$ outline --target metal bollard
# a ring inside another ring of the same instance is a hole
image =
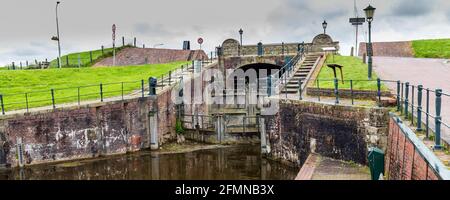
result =
[[[422,131],[422,120],[421,122],[422,118],[422,95],[423,87],[422,85],[418,85],[418,94],[417,99],[418,97],[417,115],[417,131]]]
[[[157,79],[156,78],[150,77],[149,80],[149,95],[151,96],[156,95],[156,94]]]
[[[435,150],[439,150],[442,149],[441,140],[441,119],[442,121],[441,112],[441,106],[442,100],[441,98],[442,94],[442,90],[440,89],[436,89],[436,95],[435,102],[436,108],[435,127],[435,144],[434,148]]]
[[[409,82],[406,82],[405,85],[405,99],[404,103],[405,109],[404,107],[405,113],[405,119],[408,119],[408,106],[409,102],[408,98],[409,94],[408,95],[409,91]]]

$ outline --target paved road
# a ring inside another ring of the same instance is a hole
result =
[[[407,81],[416,86],[422,84],[426,88],[433,90],[437,88],[442,89],[444,93],[450,94],[450,62],[445,62],[448,60],[440,59],[403,58],[381,57],[374,57],[374,69],[379,76],[383,79],[392,80],[398,80]],[[450,96],[443,96],[442,101],[442,115],[444,123],[450,124]],[[434,93],[430,93],[430,110],[433,116],[435,113],[435,102]],[[445,127],[443,129],[446,135],[442,137],[447,141],[450,142],[450,129]],[[396,91],[396,84],[389,84],[390,88]],[[424,101],[426,100],[425,93],[424,94]],[[415,103],[417,105],[417,99]],[[425,106],[424,102],[423,106]]]

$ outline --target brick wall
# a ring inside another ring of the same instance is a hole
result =
[[[407,41],[403,42],[376,42],[372,43],[373,49],[373,54],[374,56],[387,57],[414,57],[414,53],[412,47],[412,45],[410,41]],[[360,43],[359,48],[359,54],[357,55],[361,56],[365,53],[367,53],[366,47],[366,43]]]
[[[385,172],[387,177],[391,180],[435,180],[444,179],[448,180],[450,177],[450,172],[441,162],[428,147],[425,146],[423,142],[419,140],[413,131],[406,126],[396,116],[391,116],[389,123],[388,142],[388,146],[385,157]]]
[[[380,108],[369,108],[327,104],[292,100],[281,100],[279,111],[275,116],[267,116],[266,125],[267,136],[270,150],[268,157],[273,159],[290,162],[301,165],[306,159],[309,153],[313,150],[319,154],[337,159],[352,161],[363,164],[367,164],[367,147],[376,146],[385,150],[387,139],[387,131],[388,113],[386,109]]]
[[[18,137],[23,139],[25,164],[34,164],[68,160],[90,158],[105,155],[121,154],[150,147],[149,112],[157,109],[159,143],[162,144],[176,137],[174,130],[175,122],[175,108],[171,100],[171,90],[168,89],[156,97],[147,97],[128,100],[93,104],[86,106],[56,109],[55,111],[43,111],[34,113],[11,115],[0,119],[0,133],[7,141],[7,162],[12,166],[18,166],[16,147]]]

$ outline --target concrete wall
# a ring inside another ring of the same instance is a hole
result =
[[[88,106],[62,108],[54,110],[25,114],[10,115],[0,118],[0,133],[6,140],[7,163],[14,167],[18,165],[16,147],[18,137],[23,139],[25,165],[67,160],[90,158],[105,155],[121,154],[150,147],[150,133],[149,112],[156,109],[158,121],[157,127],[160,145],[176,137],[174,130],[175,122],[175,108],[171,100],[171,90],[167,89],[156,97],[146,97],[129,100],[92,104]]]
[[[281,100],[279,111],[275,116],[267,116],[266,123],[267,138],[270,151],[267,156],[272,159],[290,162],[301,166],[304,162],[311,151],[318,153],[324,156],[342,160],[352,161],[363,164],[367,164],[367,148],[375,146],[386,150],[387,136],[388,110],[381,108],[367,108],[317,103],[294,100]]]
[[[402,122],[399,118],[392,114],[389,123],[388,146],[386,153],[385,160],[385,175],[391,180],[440,180],[438,179],[450,180],[450,172],[435,155],[416,135],[413,131]]]

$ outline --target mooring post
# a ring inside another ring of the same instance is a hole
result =
[[[104,84],[100,83],[100,94],[101,102],[103,102],[103,85]]]
[[[335,102],[337,104],[339,104],[339,98],[338,83],[338,79],[336,78],[334,78],[334,87],[335,99],[336,97]]]
[[[298,83],[299,87],[299,100],[302,100],[302,81],[299,79]]]
[[[51,92],[52,104],[54,110],[56,108],[55,103],[54,90],[52,87]]]
[[[422,120],[421,122],[422,118],[422,95],[423,87],[424,86],[420,85],[418,87],[418,97],[417,95],[418,100],[417,115],[417,131],[422,131]]]
[[[404,102],[405,109],[404,107],[405,113],[405,119],[408,119],[408,109],[409,105],[408,107],[409,102],[408,98],[409,94],[408,95],[409,91],[409,82],[406,82],[405,85],[405,104]]]
[[[377,88],[378,102],[378,106],[381,107],[381,79],[379,78],[377,78]]]
[[[2,115],[5,115],[4,103],[3,99],[3,95],[1,93],[0,96],[0,105],[2,113]]]
[[[439,150],[442,149],[441,140],[441,119],[442,121],[441,112],[441,105],[442,101],[441,99],[442,93],[442,89],[436,89],[435,93],[436,93],[435,103],[436,107],[435,127],[435,144],[434,148],[435,150]]]
[[[397,83],[397,111],[400,111],[400,106],[401,108],[400,103],[400,80],[398,80]]]

